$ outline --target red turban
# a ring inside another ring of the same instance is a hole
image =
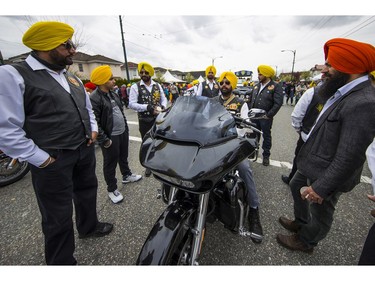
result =
[[[96,85],[95,84],[91,82],[86,82],[88,83],[84,84],[85,87],[91,89],[91,90],[95,90],[96,89]]]
[[[370,44],[343,38],[335,38],[326,42],[324,46],[325,59],[328,60],[328,63],[337,70],[341,72],[351,74],[355,74],[368,73],[375,70],[375,47]]]

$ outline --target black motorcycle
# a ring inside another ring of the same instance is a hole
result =
[[[3,187],[11,184],[23,178],[29,171],[29,166],[28,162],[21,162],[16,159],[12,158],[8,156],[2,151],[0,149],[0,187]]]
[[[257,235],[246,231],[245,224],[248,211],[248,207],[246,199],[246,189],[236,170],[236,166],[242,161],[255,153],[257,146],[257,138],[238,137],[236,127],[249,128],[260,133],[249,121],[232,115],[217,101],[200,96],[185,96],[177,99],[175,104],[157,117],[155,124],[144,138],[140,152],[140,161],[143,166],[152,170],[153,176],[163,184],[159,195],[168,205],[155,224],[148,236],[141,250],[136,263],[140,265],[197,265],[199,260],[207,222],[212,222],[218,220],[228,229],[243,236]]]

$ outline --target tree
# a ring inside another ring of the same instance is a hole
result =
[[[162,73],[160,71],[156,71],[155,75],[155,79],[154,80],[160,83],[166,82],[165,81],[165,80]]]
[[[185,80],[188,82],[186,83],[191,83],[195,78],[194,77],[191,73],[188,73],[185,78]]]

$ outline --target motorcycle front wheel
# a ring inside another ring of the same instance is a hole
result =
[[[6,158],[1,160],[0,163],[0,187],[3,187],[11,184],[23,178],[29,171],[29,166],[28,162],[22,162],[16,161],[14,165],[9,170],[8,166],[10,162],[13,160],[9,157]]]
[[[193,236],[191,232],[189,231],[184,234],[182,238],[183,239],[176,239],[176,241],[175,245],[171,248],[169,257],[167,258],[166,263],[168,265],[190,265],[190,258],[192,247],[193,240]]]

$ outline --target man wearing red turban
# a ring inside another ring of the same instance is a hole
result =
[[[337,38],[327,41],[324,47],[326,61],[322,74],[326,77],[318,93],[326,102],[297,157],[297,171],[290,182],[290,186],[294,201],[294,221],[284,217],[279,218],[280,225],[294,233],[290,235],[277,234],[277,242],[288,249],[312,253],[315,246],[327,236],[332,225],[335,207],[341,195],[350,191],[359,183],[363,166],[366,159],[366,150],[375,137],[375,91],[369,79],[369,73],[375,69],[375,48],[369,44],[348,39]]]

